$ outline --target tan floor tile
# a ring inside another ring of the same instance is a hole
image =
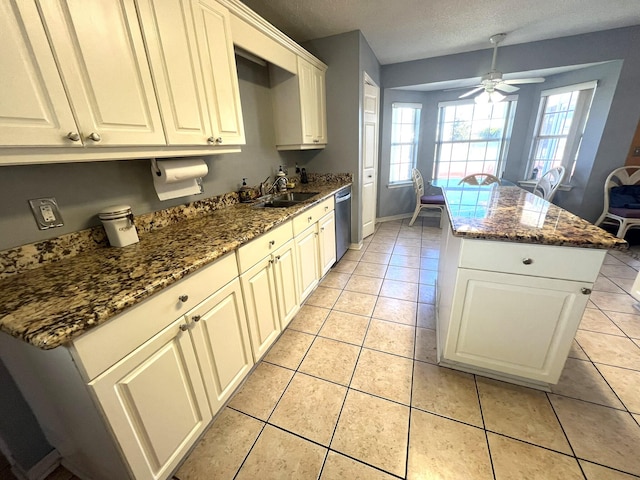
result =
[[[335,272],[351,274],[354,270],[358,264],[358,262],[346,260],[340,260],[337,264],[332,267],[332,271]]]
[[[422,328],[426,328],[436,330],[436,312],[435,305],[428,304],[422,303],[418,303],[417,322],[417,326]]]
[[[415,360],[436,364],[437,362],[437,344],[436,331],[434,330],[422,328],[417,328],[416,337],[415,353],[414,356]]]
[[[618,265],[618,266],[622,265],[626,265],[622,260],[617,258],[613,255],[607,254],[603,262],[603,265]]]
[[[486,429],[564,453],[571,454],[571,450],[569,446],[547,397],[544,392],[481,377],[477,377],[477,382]]]
[[[421,248],[420,255],[423,258],[439,258],[440,254],[439,246],[429,245],[425,245],[424,242]]]
[[[377,242],[372,241],[372,243],[368,246],[366,251],[361,261],[367,261],[367,263],[388,263],[391,253],[393,250],[395,241],[392,243],[391,241]],[[387,260],[385,262],[375,261],[371,261],[377,256],[374,254],[379,254],[383,256],[387,256]],[[364,258],[369,258],[370,260],[364,260]],[[371,254],[373,255],[366,255]]]
[[[396,475],[404,476],[406,464],[407,438],[409,423],[409,408],[395,403],[353,390],[349,390],[331,446],[335,450]]]
[[[636,480],[638,477],[630,475],[598,465],[582,460],[579,461],[587,480]]]
[[[370,263],[381,264],[387,265],[389,263],[391,255],[390,253],[382,253],[374,251],[371,251],[371,245],[363,255],[360,262]]]
[[[625,278],[613,277],[609,277],[609,278],[613,283],[617,285],[624,291],[628,293],[632,291],[632,287],[635,279],[633,278]]]
[[[594,284],[593,289],[595,291],[601,291],[615,293],[621,294],[626,292],[613,282],[607,278],[603,276],[599,276]]]
[[[570,358],[574,358],[584,360],[589,360],[589,359],[575,339],[574,339],[568,355]]]
[[[311,479],[319,476],[326,453],[326,449],[294,435],[283,431],[268,424],[260,436],[237,476],[235,480],[275,480],[299,478]]]
[[[296,373],[268,422],[286,430],[323,445],[328,446],[337,422],[347,390],[347,388],[339,385],[299,373]]]
[[[175,475],[182,480],[199,480],[210,476],[213,471],[217,478],[225,478],[232,479],[240,467],[261,431],[264,423],[226,407],[218,416]]]
[[[631,340],[627,338],[579,330],[576,335],[576,339],[585,352],[593,362],[628,368],[636,370],[640,370],[640,348]]]
[[[364,348],[361,352],[350,387],[368,393],[407,405],[410,403],[412,378],[413,360]]]
[[[353,273],[359,275],[370,276],[380,278],[384,278],[388,266],[383,264],[376,264],[360,262],[356,268]]]
[[[357,345],[362,345],[370,321],[369,317],[347,313],[333,310],[329,315],[318,335]]]
[[[418,297],[418,284],[400,281],[385,279],[380,290],[380,296],[416,302]]]
[[[81,480],[65,468],[64,466],[60,465],[52,472],[46,477],[46,480]],[[0,479],[5,480],[18,480],[16,476],[12,473],[10,469],[5,470],[0,470]]]
[[[627,412],[555,395],[549,395],[551,401],[577,457],[640,476],[640,457],[637,452],[640,444],[640,427]]]
[[[358,250],[353,249],[349,249],[344,255],[341,260],[356,261],[356,262],[360,260],[365,251],[364,249]]]
[[[370,323],[364,343],[365,347],[410,358],[413,356],[415,335],[415,327],[376,319],[372,319]]]
[[[593,291],[590,296],[590,300],[595,305],[602,310],[613,311],[628,313],[635,313],[638,311],[632,306],[637,302],[629,294],[618,294],[606,292],[601,292]]]
[[[601,310],[596,309],[586,308],[579,326],[580,329],[584,330],[613,335],[624,336],[624,334]]]
[[[394,322],[412,326],[416,324],[416,315],[417,303],[414,301],[409,301],[393,298],[382,297],[379,297],[372,315],[375,318]]]
[[[473,375],[421,362],[415,362],[413,383],[412,406],[424,410],[477,426],[482,428],[483,425],[475,382]]]
[[[600,273],[610,278],[613,277],[632,279],[635,279],[638,273],[638,271],[626,265],[610,265],[604,264],[601,269]]]
[[[420,268],[420,264],[421,258],[418,256],[409,256],[405,255],[393,254],[390,259],[389,265],[395,266],[399,266],[411,268]]]
[[[344,290],[338,298],[333,308],[338,311],[360,315],[367,316],[371,315],[378,297],[374,295],[348,291]]]
[[[364,276],[354,274],[344,288],[344,290],[373,295],[377,295],[380,291],[383,279],[374,277]]]
[[[289,325],[288,328],[299,331],[312,334],[317,334],[331,310],[326,308],[311,306],[313,305],[303,305],[298,312]]]
[[[229,406],[240,411],[266,421],[272,412],[285,389],[293,376],[294,372],[290,370],[274,365],[262,362],[255,369],[238,392],[234,395],[229,403]]]
[[[415,256],[420,256],[421,246],[408,246],[396,245],[393,250],[392,254],[396,255]]]
[[[606,311],[605,313],[616,325],[619,328],[627,335],[633,338],[640,339],[640,315]]]
[[[430,414],[412,408],[407,476],[409,480],[437,479],[492,480],[493,476],[484,430]]]
[[[420,264],[420,268],[426,270],[437,271],[438,269],[439,259],[437,258],[430,258],[422,257],[421,260]]]
[[[349,280],[352,274],[330,271],[329,271],[323,279],[320,284],[323,287],[339,289],[343,289]]]
[[[430,285],[434,285],[436,284],[437,276],[437,271],[420,269],[420,274],[419,281],[421,284]]]
[[[405,246],[414,246],[420,247],[422,242],[421,233],[417,232],[412,229],[409,231],[401,229],[400,233],[396,241],[396,245]]]
[[[265,361],[284,367],[292,369],[297,369],[304,356],[314,340],[314,336],[293,330],[286,329],[283,333],[274,345],[273,345],[264,358]]]
[[[557,385],[551,385],[552,392],[558,394],[596,403],[615,408],[624,408],[614,393],[591,362],[572,358],[568,358],[566,362],[561,376]]]
[[[576,459],[559,453],[511,439],[489,432],[487,436],[495,473],[495,480],[530,479],[559,480],[584,480],[582,472]]]
[[[396,477],[391,476],[372,467],[359,462],[332,451],[330,451],[324,466],[320,480],[396,480]]]
[[[360,351],[360,347],[330,339],[321,337],[317,337],[308,352],[299,368],[299,371],[331,381],[343,385],[348,386],[352,376]]]
[[[422,303],[435,304],[435,286],[433,285],[419,284],[419,289],[418,302]]]
[[[319,307],[331,309],[342,292],[342,290],[338,289],[324,287],[319,285],[309,296],[306,300],[305,304]]]
[[[413,268],[402,267],[396,266],[389,266],[385,275],[385,279],[388,279],[406,282],[415,283],[419,283],[420,270]]]
[[[597,367],[611,387],[616,393],[630,412],[640,414],[640,371],[631,370],[610,366],[598,364]]]

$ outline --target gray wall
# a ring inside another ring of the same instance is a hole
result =
[[[574,180],[575,187],[570,193],[561,192],[557,197],[558,204],[591,221],[595,220],[602,208],[602,187],[607,174],[616,167],[623,166],[640,114],[640,27],[625,28],[517,45],[501,47],[498,58],[498,69],[507,72],[515,71],[519,72],[572,65],[582,65],[600,62],[611,62],[606,65],[560,75],[542,85],[523,87],[519,92],[519,102],[505,177],[514,180],[522,178],[526,164],[526,159],[539,91],[554,85],[569,84],[593,79],[598,76],[600,81]],[[395,98],[387,89],[455,79],[476,77],[486,73],[491,57],[490,49],[461,54],[382,66],[382,82],[385,89],[384,108]],[[386,190],[386,180],[381,176],[379,217],[413,211],[413,201],[409,202],[406,193],[400,189]],[[453,99],[443,92],[435,92],[424,96],[430,110],[441,100]],[[431,171],[424,157],[426,151],[433,157],[433,147],[425,144],[421,150],[421,170],[426,173]],[[381,175],[388,167],[388,148],[387,157],[381,156]],[[391,118],[383,113],[385,131]],[[433,113],[424,111],[429,118],[433,118]]]

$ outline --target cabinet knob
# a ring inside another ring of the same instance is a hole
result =
[[[269,246],[270,248],[274,246],[275,244],[275,240],[270,240],[269,242]]]
[[[581,293],[587,295],[591,294],[592,292],[592,290],[588,288],[583,287],[582,289],[581,287]]]
[[[99,142],[101,141],[101,137],[98,133],[94,132],[92,132],[87,138],[95,142]]]
[[[184,303],[188,301],[188,295],[180,295],[179,298],[180,301]]]
[[[222,144],[223,142],[223,141],[222,137],[216,137],[210,136],[212,137],[208,137],[207,142],[210,144]]]
[[[308,217],[308,222],[310,223],[312,221],[313,217],[311,216]]]
[[[269,265],[272,265],[274,263],[274,259],[269,259],[268,261]]]
[[[533,263],[533,259],[529,258],[524,258],[522,261],[523,264],[526,265],[531,265]]]
[[[313,142],[315,143],[319,143],[319,139],[314,139]]]
[[[201,319],[201,315],[193,315],[195,316],[191,316],[193,317],[191,318],[193,322],[199,322]]]
[[[325,228],[323,227],[321,227],[321,232],[324,232]]]
[[[327,206],[325,206],[325,212],[329,210],[329,207]]]
[[[181,324],[179,327],[182,332],[184,332],[188,330],[188,326],[185,324]]]
[[[277,263],[281,258],[281,256],[279,255],[275,257],[275,262]]]
[[[80,141],[80,135],[76,132],[69,132],[66,136],[66,138],[74,142],[76,142]]]

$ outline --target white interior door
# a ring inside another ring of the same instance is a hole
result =
[[[363,136],[362,143],[363,147],[361,160],[363,176],[361,201],[362,215],[362,229],[364,238],[374,233],[375,227],[377,200],[377,191],[378,147],[379,101],[379,89],[365,73],[363,107]]]

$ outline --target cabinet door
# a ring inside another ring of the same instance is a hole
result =
[[[212,412],[214,415],[249,372],[253,364],[253,360],[243,304],[240,281],[236,279],[210,297],[189,313],[191,333],[200,365]]]
[[[191,8],[191,0],[164,0],[160,2],[149,0],[136,0],[157,91],[168,144],[173,145],[206,145],[209,139],[213,141],[208,108],[202,77]]]
[[[82,142],[66,138],[68,133],[77,133],[77,128],[43,27],[35,3],[12,0],[0,1],[0,63],[4,72],[0,76],[0,146],[82,146]]]
[[[182,317],[108,370],[89,384],[93,390],[134,477],[138,479],[150,479],[165,478],[179,463],[210,422],[212,416],[189,334],[180,328],[186,329],[186,320]]]
[[[38,0],[38,5],[80,128],[81,137],[87,146],[165,145],[165,139],[135,7],[132,0],[124,0],[117,2],[88,2],[81,0]]]
[[[308,144],[326,144],[326,123],[324,81],[324,73],[314,66],[305,60],[299,57],[298,60],[298,71],[302,121],[302,142]]]
[[[336,261],[336,249],[335,226],[335,215],[334,211],[332,211],[320,219],[318,223],[319,239],[320,267],[320,277],[324,276],[329,271]]]
[[[318,284],[319,276],[319,267],[318,236],[316,230],[317,226],[315,224],[296,237],[295,241],[296,249],[296,258],[298,266],[299,292],[300,303],[302,303]]]
[[[272,260],[269,256],[240,276],[253,354],[256,362],[261,358],[278,336],[281,330],[278,315],[278,307],[273,274]]]
[[[560,375],[589,297],[581,292],[581,288],[592,288],[588,283],[464,269],[459,269],[453,300],[452,315],[444,346],[444,358],[503,373],[550,383],[556,383]]]
[[[297,268],[295,256],[295,249],[293,239],[284,245],[277,251],[273,254],[275,283],[278,301],[278,308],[281,327],[283,331],[295,315],[299,309],[297,278]]]
[[[195,28],[202,71],[215,144],[235,145],[240,144],[245,144],[245,139],[236,67],[229,19],[230,15],[227,9],[213,0],[192,0]]]

